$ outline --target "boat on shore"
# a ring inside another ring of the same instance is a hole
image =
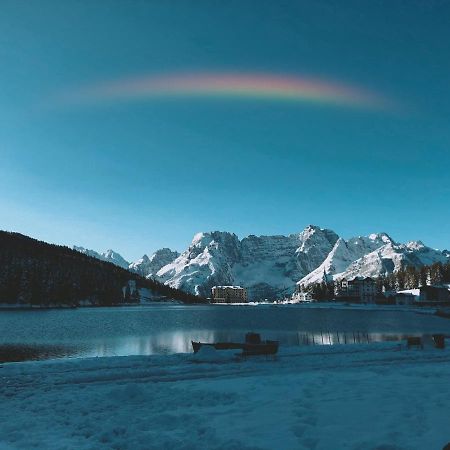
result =
[[[244,343],[228,342],[206,343],[191,341],[194,353],[196,353],[204,346],[213,348],[217,350],[242,350],[242,356],[263,355],[273,355],[278,352],[279,342],[272,340],[261,340],[260,334],[251,332],[246,334]]]
[[[444,318],[450,319],[450,309],[448,308],[444,309],[438,309],[435,313],[435,315],[439,317]]]

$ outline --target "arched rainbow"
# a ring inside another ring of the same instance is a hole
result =
[[[295,76],[286,76],[256,73],[192,73],[158,76],[150,76],[103,83],[68,93],[62,99],[64,103],[95,103],[104,101],[135,100],[150,98],[169,98],[190,97],[248,99],[263,101],[305,102],[374,109],[385,108],[388,104],[387,100],[373,93],[351,86],[324,80]]]

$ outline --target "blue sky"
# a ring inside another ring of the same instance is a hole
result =
[[[237,1],[31,2],[2,0],[0,20],[0,159],[0,228],[17,231],[51,242],[81,245],[99,250],[113,248],[132,260],[163,246],[183,250],[197,231],[218,230],[234,231],[241,237],[250,234],[284,234],[298,232],[311,223],[329,228],[346,237],[384,230],[400,241],[419,239],[436,248],[449,248],[450,90],[450,38],[448,2],[428,1],[310,1]],[[113,80],[183,72],[258,73],[318,78],[357,87],[391,100],[398,108],[351,108],[339,105],[228,97],[144,98],[60,106],[54,100],[58,95]]]

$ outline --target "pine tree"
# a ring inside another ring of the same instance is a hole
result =
[[[442,283],[443,276],[442,271],[442,267],[441,263],[436,263],[431,266],[430,271],[430,279],[431,285],[437,285]]]

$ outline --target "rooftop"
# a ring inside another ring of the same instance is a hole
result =
[[[244,289],[244,288],[240,286],[225,285],[223,286],[213,286],[212,289],[218,288],[222,288],[237,289]]]

